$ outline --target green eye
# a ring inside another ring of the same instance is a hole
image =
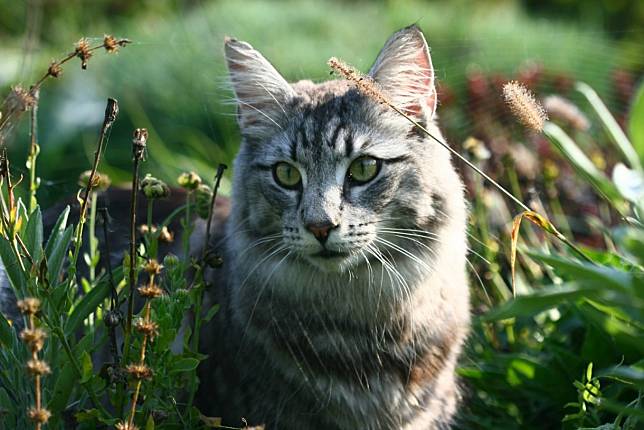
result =
[[[293,166],[284,162],[280,162],[273,166],[273,175],[275,180],[280,186],[291,189],[293,188],[297,188],[301,181],[301,176],[298,170]]]
[[[379,172],[381,165],[381,161],[377,159],[369,157],[360,157],[352,162],[349,168],[349,178],[356,183],[365,183],[373,179]]]

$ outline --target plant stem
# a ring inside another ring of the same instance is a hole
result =
[[[202,251],[201,260],[197,274],[194,276],[198,283],[194,312],[194,329],[191,341],[192,350],[197,352],[199,347],[199,340],[202,320],[201,315],[201,310],[203,299],[203,293],[206,285],[204,277],[207,253],[210,240],[210,235],[212,220],[214,214],[217,194],[223,174],[227,166],[224,164],[219,164],[215,176],[206,229],[206,237]],[[191,408],[196,392],[197,386],[196,377],[191,380],[190,394],[187,409]]]
[[[104,148],[107,133],[115,121],[118,114],[118,102],[114,99],[108,98],[102,126],[100,131],[98,144],[94,156],[94,161],[82,199],[79,215],[79,220],[76,231],[75,238],[74,249],[70,266],[70,284],[75,283],[76,267],[82,244],[82,237],[84,225],[86,221],[86,215],[88,203],[91,191],[93,187],[97,169],[100,162],[100,158]]]
[[[34,211],[37,204],[36,191],[37,193],[38,186],[36,174],[36,162],[40,149],[38,144],[37,125],[37,118],[39,95],[39,88],[35,88],[31,91],[34,98],[35,102],[31,108],[30,117],[30,134],[31,140],[30,149],[26,165],[30,173],[29,194],[29,211],[30,215]]]
[[[130,215],[130,239],[129,256],[130,260],[129,273],[129,287],[125,334],[125,341],[123,355],[123,360],[127,360],[129,354],[131,329],[134,310],[134,291],[136,287],[136,268],[137,264],[136,245],[136,206],[139,184],[139,169],[146,147],[148,134],[146,129],[140,128],[135,130],[132,143],[133,147],[133,170],[131,196]]]

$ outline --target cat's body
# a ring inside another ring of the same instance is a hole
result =
[[[245,43],[227,39],[226,54],[239,106],[239,119],[244,140],[236,160],[231,213],[215,246],[224,252],[224,267],[213,272],[214,300],[223,306],[205,335],[204,346],[212,358],[201,370],[200,407],[206,413],[224,416],[224,425],[238,425],[242,416],[252,425],[264,424],[270,429],[448,429],[460,398],[454,368],[469,327],[469,301],[466,273],[465,207],[462,186],[446,150],[415,131],[405,119],[354,90],[347,81],[333,81],[317,85],[307,81],[289,85],[256,50]],[[369,73],[396,103],[440,136],[432,120],[436,101],[431,62],[422,33],[414,26],[393,35]]]

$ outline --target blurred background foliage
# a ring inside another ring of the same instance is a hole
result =
[[[131,163],[131,134],[136,126],[150,130],[148,161],[143,168],[173,183],[180,172],[190,169],[210,178],[218,162],[230,163],[240,142],[221,52],[226,34],[251,42],[290,80],[331,78],[325,60],[336,55],[366,71],[390,33],[415,22],[424,30],[430,45],[439,86],[439,119],[449,143],[532,207],[548,215],[565,235],[581,245],[601,269],[579,263],[537,229],[523,226],[519,239],[516,291],[519,297],[513,301],[510,277],[510,228],[517,211],[469,170],[460,166],[471,201],[470,256],[475,325],[461,369],[468,397],[461,417],[463,428],[506,429],[594,428],[603,430],[636,429],[643,418],[644,357],[644,239],[640,221],[628,221],[617,211],[630,209],[621,196],[605,200],[573,166],[575,158],[560,154],[543,135],[526,134],[503,106],[502,84],[516,78],[542,98],[552,94],[568,98],[578,107],[575,124],[551,111],[552,119],[566,130],[590,163],[608,179],[622,160],[592,105],[574,86],[582,80],[596,91],[622,127],[632,132],[644,122],[631,116],[631,106],[644,72],[644,1],[600,0],[309,1],[99,0],[0,0],[0,87],[5,95],[11,85],[34,83],[52,60],[68,53],[82,36],[101,44],[104,33],[134,41],[114,56],[97,51],[84,72],[76,60],[66,64],[63,76],[44,85],[40,98],[39,200],[46,206],[77,191],[76,177],[89,167],[107,96],[119,99],[121,109],[101,168],[116,183],[128,183]],[[27,173],[24,164],[28,149],[28,121],[23,120],[9,141],[14,174]],[[644,90],[640,90],[639,112],[644,112]],[[634,145],[644,149],[641,130]],[[223,193],[229,193],[229,182],[223,183]]]
[[[149,0],[145,1],[105,0],[0,0],[0,87],[6,92],[11,84],[22,83],[25,87],[41,75],[51,60],[67,53],[81,36],[101,40],[104,33],[129,38],[135,42],[114,56],[96,54],[85,72],[75,63],[68,64],[61,79],[47,83],[42,90],[40,140],[43,162],[38,169],[43,181],[39,196],[43,202],[52,201],[75,190],[75,175],[87,168],[106,97],[119,99],[122,113],[113,132],[104,169],[116,183],[127,181],[130,158],[130,138],[133,127],[147,127],[151,133],[149,158],[151,170],[171,181],[181,170],[194,169],[208,177],[215,163],[232,161],[239,139],[233,115],[222,58],[222,39],[227,34],[249,41],[266,55],[289,80],[310,79],[318,81],[330,78],[325,60],[334,54],[366,70],[389,34],[415,21],[423,28],[429,41],[442,93],[441,118],[452,142],[458,144],[477,131],[470,111],[489,108],[486,100],[471,97],[480,87],[521,74],[529,75],[544,69],[549,75],[540,89],[549,93],[576,79],[590,83],[618,115],[627,112],[628,97],[620,93],[619,85],[631,85],[644,67],[644,55],[641,49],[644,3],[639,1],[501,1],[378,1],[374,2]],[[14,167],[24,166],[27,130],[26,120],[10,145]]]

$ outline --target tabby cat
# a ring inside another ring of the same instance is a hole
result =
[[[395,112],[358,92],[348,81],[338,79],[318,84],[305,80],[290,85],[262,55],[247,43],[230,38],[225,40],[225,54],[238,107],[238,120],[243,140],[235,162],[232,205],[225,227],[214,244],[224,255],[224,267],[212,270],[213,300],[222,304],[203,345],[212,358],[201,372],[200,407],[206,414],[222,416],[226,425],[239,426],[243,416],[250,425],[265,425],[267,429],[447,429],[452,425],[460,397],[454,369],[469,328],[469,299],[466,275],[466,206],[461,182],[452,165],[448,151],[425,136]],[[418,27],[412,26],[395,33],[385,44],[369,73],[391,100],[439,137],[440,133],[434,122],[437,99],[432,63],[426,41]]]

